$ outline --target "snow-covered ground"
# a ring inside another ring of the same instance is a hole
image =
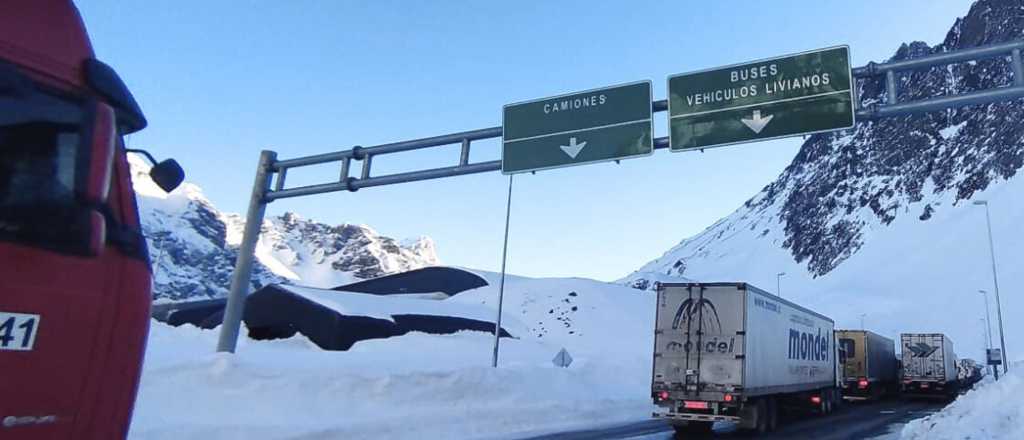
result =
[[[949,440],[958,439],[993,440],[1015,440],[1024,438],[1024,377],[1019,370],[1024,367],[1024,363],[1016,363],[1011,369],[1009,374],[996,381],[989,380],[962,396],[939,412],[924,418],[913,420],[903,428],[900,438],[906,440]]]
[[[346,352],[324,352],[300,335],[284,341],[241,340],[236,355],[214,354],[217,332],[187,327],[174,328],[154,321],[130,439],[212,439],[509,438],[527,434],[645,419],[652,410],[649,395],[654,299],[652,293],[584,279],[536,279],[509,277],[506,285],[504,324],[518,339],[502,338],[499,369],[490,368],[493,334],[469,332],[441,336],[415,333],[396,338],[362,341]],[[481,273],[492,285],[466,292],[444,301],[493,307],[497,296],[496,274]],[[570,368],[555,368],[550,361],[563,346],[575,358]]]

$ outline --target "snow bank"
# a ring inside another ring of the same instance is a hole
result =
[[[902,430],[901,439],[910,440],[926,439],[931,440],[956,439],[967,439],[1014,440],[1024,438],[1024,377],[1018,372],[1024,367],[1024,363],[1018,363],[1011,373],[1001,378],[998,382],[990,381],[980,385],[975,389],[962,396],[941,411],[927,417],[911,421]]]
[[[655,309],[655,294],[620,285],[579,278],[532,278],[509,275],[506,279],[504,298],[504,316],[517,319],[528,327],[529,337],[557,348],[566,347],[577,360],[581,356],[592,356],[598,359],[612,359],[645,365],[650,370],[653,345],[653,332]],[[446,301],[483,304],[496,310],[500,273],[466,269],[483,277],[490,285],[458,294]]]
[[[518,339],[502,339],[499,369],[490,368],[493,335],[476,331],[449,335],[408,334],[400,337],[361,341],[345,352],[322,351],[302,336],[273,341],[240,340],[236,355],[213,354],[218,333],[189,327],[174,328],[154,321],[130,439],[235,439],[444,438],[493,439],[647,419],[653,408],[649,398],[650,356],[654,307],[653,295],[624,287],[580,279],[543,280],[509,277],[505,295],[506,323],[520,322],[524,327]],[[419,301],[455,306],[493,307],[496,283],[440,301]],[[554,367],[550,360],[565,346],[576,360],[568,369]],[[480,273],[491,281],[495,274]]]
[[[437,293],[424,295],[380,295],[294,286],[281,284],[278,287],[339,313],[350,316],[364,316],[393,322],[393,316],[410,314],[436,316],[452,316],[482,321],[494,322],[496,311],[478,304],[457,303],[447,300],[447,295],[440,293],[445,299],[429,299],[437,297]],[[510,331],[509,325],[514,324],[514,319],[512,324],[503,322],[503,327]]]

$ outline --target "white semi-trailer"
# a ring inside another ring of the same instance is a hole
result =
[[[652,386],[652,396],[657,407],[654,417],[667,420],[679,431],[708,431],[715,420],[737,422],[741,429],[751,429],[763,432],[775,430],[781,410],[808,410],[822,414],[831,412],[841,401],[838,354],[833,321],[829,318],[745,283],[663,283],[658,288]]]
[[[954,351],[952,341],[942,333],[903,333],[901,339],[903,372],[901,390],[905,396],[924,396],[928,395],[952,398],[956,396],[960,387],[958,376],[957,357]]]

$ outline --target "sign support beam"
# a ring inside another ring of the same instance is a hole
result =
[[[494,343],[492,361],[492,367],[497,369],[498,361],[500,340],[503,304],[503,297],[506,278],[506,268],[509,232],[511,203],[512,199],[513,179],[514,175],[509,175],[505,225],[499,287],[498,304],[494,335]]]

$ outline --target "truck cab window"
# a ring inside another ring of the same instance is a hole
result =
[[[76,191],[84,180],[81,154],[80,137],[77,126],[49,123],[29,123],[13,125],[0,125],[0,241],[10,241],[57,250],[76,252],[82,242],[87,241],[89,232],[81,222],[87,211],[77,199]]]
[[[75,187],[79,138],[76,127],[64,127],[52,124],[38,123],[4,127],[0,127],[0,209],[27,208],[40,205],[73,204]]]

